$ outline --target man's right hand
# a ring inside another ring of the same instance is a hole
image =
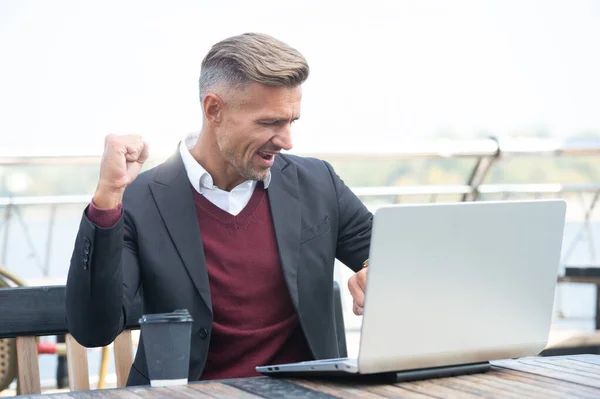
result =
[[[121,204],[124,191],[128,185],[134,181],[148,157],[148,145],[142,139],[140,135],[128,135],[120,136],[111,134],[105,137],[105,146],[100,167],[100,175],[99,180],[93,200],[95,206],[99,208],[114,208]]]

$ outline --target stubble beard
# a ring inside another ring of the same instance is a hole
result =
[[[217,139],[217,143],[222,154],[226,161],[230,163],[236,170],[240,176],[247,180],[260,181],[266,178],[270,169],[259,170],[252,165],[253,155],[247,164],[245,164],[241,156],[232,150],[231,142],[227,136]]]

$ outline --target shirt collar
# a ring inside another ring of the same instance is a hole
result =
[[[205,189],[213,189],[215,188],[212,176],[203,168],[201,164],[194,159],[189,150],[193,148],[199,137],[199,132],[188,134],[181,142],[179,148],[183,163],[186,170],[189,181],[198,193],[202,194]],[[271,181],[271,172],[269,171],[266,178],[261,181],[263,181],[264,189],[267,189]],[[248,180],[245,183],[256,185],[255,181]]]

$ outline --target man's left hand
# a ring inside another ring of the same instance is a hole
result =
[[[364,268],[356,273],[349,279],[348,284],[349,291],[353,298],[353,310],[354,314],[359,315],[363,315],[364,302],[368,268]]]

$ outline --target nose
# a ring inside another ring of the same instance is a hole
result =
[[[272,140],[273,144],[282,149],[288,151],[292,149],[291,125],[287,125],[287,126],[279,130]]]

